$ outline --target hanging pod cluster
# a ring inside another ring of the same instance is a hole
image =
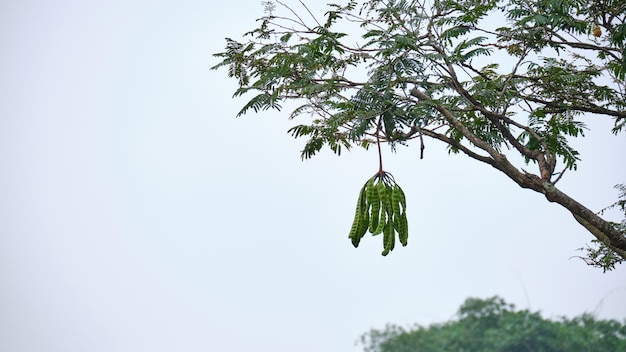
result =
[[[395,238],[397,232],[400,243],[404,246],[407,246],[408,234],[408,224],[406,214],[406,201],[404,192],[396,183],[392,175],[383,171],[380,171],[367,181],[360,191],[354,221],[351,228],[349,236],[354,246],[358,247],[360,240],[368,230],[373,235],[383,234],[383,241],[384,249],[381,255],[385,256],[395,247]]]

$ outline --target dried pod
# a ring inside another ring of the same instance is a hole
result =
[[[596,25],[593,30],[593,35],[596,37],[600,37],[602,34],[602,29],[597,25]]]

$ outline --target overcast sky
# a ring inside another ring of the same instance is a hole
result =
[[[516,185],[495,170],[447,152],[435,143],[427,143],[425,160],[419,160],[419,146],[399,148],[397,155],[385,151],[385,169],[393,174],[408,196],[410,244],[382,258],[382,238],[367,236],[356,250],[347,238],[359,189],[378,167],[375,151],[354,151],[338,158],[328,151],[303,163],[299,154],[304,141],[292,139],[285,131],[296,122],[287,120],[288,111],[234,117],[246,100],[231,98],[236,83],[227,79],[225,71],[208,71],[218,61],[210,55],[224,48],[224,37],[237,37],[254,26],[263,9],[258,0],[220,2],[115,0],[103,1],[19,1],[0,3],[0,163],[0,350],[13,352],[206,351],[357,351],[356,339],[371,328],[382,328],[388,323],[425,325],[450,319],[466,298],[498,295],[519,308],[541,311],[545,317],[572,316],[591,311],[601,318],[626,318],[626,266],[605,274],[572,257],[592,238],[565,210]],[[584,158],[577,172],[566,175],[558,186],[596,211],[616,200],[615,184],[626,182],[625,137],[610,135],[611,121],[594,116],[586,139],[576,144]]]

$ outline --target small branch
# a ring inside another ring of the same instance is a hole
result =
[[[413,127],[407,134],[406,137],[409,138],[415,133],[419,133],[419,137],[422,143],[420,150],[420,153],[424,151],[422,135],[425,135],[434,139],[436,139],[456,148],[465,154],[474,159],[493,166],[494,164],[494,159],[486,156],[481,155],[473,151],[459,142],[449,137],[439,133],[430,130]],[[420,159],[422,159],[422,153]]]
[[[376,135],[377,146],[379,159],[379,174],[382,175],[384,171],[383,170],[382,157],[382,153],[380,144],[381,144],[379,136],[380,128],[381,130],[382,118],[382,114],[379,118],[375,135]]]
[[[599,51],[603,52],[609,55],[616,60],[621,61],[621,59],[616,53],[620,52],[618,48],[612,48],[600,46],[595,45],[581,42],[572,42],[568,41],[557,33],[555,32],[551,32],[554,36],[562,40],[561,42],[558,41],[548,40],[548,42],[554,45],[561,45],[579,49]]]
[[[620,111],[612,110],[597,106],[592,106],[568,105],[570,106],[554,101],[548,101],[528,96],[522,98],[535,103],[542,104],[548,107],[565,109],[599,114],[604,115],[613,116],[619,118],[626,118],[626,111]]]
[[[312,17],[319,27],[321,27],[321,25],[317,19],[312,13],[303,1],[300,0],[301,5],[303,6],[310,15]]]
[[[565,167],[559,174],[559,175],[552,183],[553,185],[557,183],[562,177],[566,171],[567,169],[567,167]]]
[[[277,4],[278,3],[289,10],[300,22],[301,25],[306,28],[309,29],[305,22],[303,20],[298,14],[296,11],[295,11],[289,6],[282,2],[277,0]],[[294,22],[296,22],[295,20]]]
[[[461,133],[465,137],[473,144],[479,148],[485,151],[493,158],[497,158],[500,154],[495,148],[488,143],[484,141],[474,134],[462,123],[446,108],[440,105],[436,105],[435,109],[439,111],[449,123]],[[426,101],[430,101],[432,100],[429,96],[415,88],[410,90],[410,94],[414,97],[421,100]]]

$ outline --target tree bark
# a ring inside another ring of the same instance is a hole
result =
[[[550,184],[546,184],[545,189],[546,189],[545,196],[549,201],[559,204],[566,208],[573,215],[576,220],[599,240],[605,244],[624,259],[626,259],[626,236],[617,229],[609,222],[603,219],[595,213],[573,199]]]
[[[556,203],[562,206],[569,211],[580,224],[599,240],[623,258],[626,259],[626,235],[622,233],[609,222],[603,219],[595,213],[555,187],[552,183],[543,180],[539,177],[535,175],[521,172],[511,164],[510,164],[503,155],[493,166],[504,173],[516,182],[520,187],[532,189],[544,195],[548,201]]]
[[[521,171],[507,160],[506,156],[498,151],[486,142],[474,134],[449,111],[445,106],[437,105],[436,108],[448,122],[475,146],[487,152],[489,156],[481,156],[462,146],[458,142],[448,139],[443,136],[433,132],[424,134],[449,144],[458,148],[467,155],[474,159],[488,164],[502,172],[523,188],[527,188],[543,194],[548,201],[559,204],[569,211],[580,224],[599,240],[620,256],[626,260],[626,234],[621,232],[609,222],[603,219],[595,213],[555,187],[553,183],[549,181],[549,176],[544,175],[545,167],[540,167],[542,177],[529,173]],[[413,87],[409,93],[414,97],[423,101],[432,100],[429,96]]]

